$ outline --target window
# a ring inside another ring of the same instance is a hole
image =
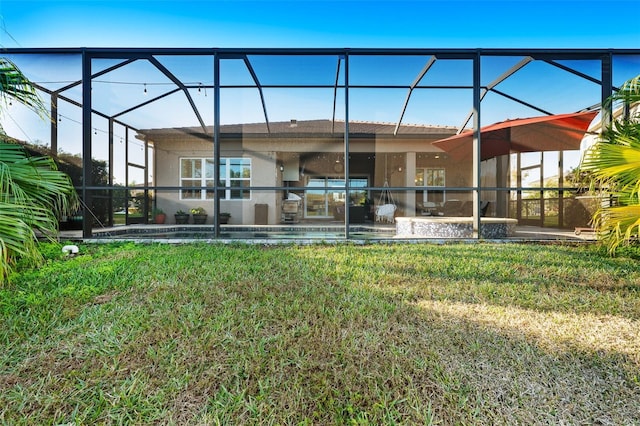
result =
[[[183,188],[181,191],[181,199],[187,200],[191,199],[196,200],[213,199],[214,195],[212,190],[202,190],[201,187],[214,188],[214,160],[211,158],[182,158],[180,164],[180,184]],[[222,200],[245,199],[250,199],[250,192],[247,188],[250,186],[251,176],[251,160],[246,158],[221,158],[220,162],[218,186],[224,188],[219,191],[219,196]],[[188,189],[188,187],[199,188],[197,189]]]
[[[251,160],[246,158],[220,158],[220,167],[219,186],[226,188],[219,193],[220,199],[230,200],[237,199],[250,199],[250,191],[246,189],[251,184]]]
[[[423,169],[417,169],[415,182],[416,186],[437,187],[445,187],[445,168],[425,168]],[[424,190],[423,197],[423,203],[427,202],[440,203],[444,202],[444,191],[436,190],[430,189],[432,190]]]

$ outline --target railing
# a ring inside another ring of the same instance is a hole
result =
[[[592,217],[596,210],[604,202],[601,198],[593,196],[579,196],[575,197],[564,197],[562,200],[562,216],[560,213],[560,197],[540,198],[529,198],[518,200],[510,200],[510,217],[518,219],[521,224],[534,224],[538,226],[567,228],[582,227],[588,227]],[[563,223],[559,223],[561,215]],[[520,205],[520,211],[518,211],[518,205]]]

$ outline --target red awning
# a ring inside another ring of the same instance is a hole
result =
[[[577,113],[544,116],[509,120],[497,123],[481,128],[481,161],[498,156],[518,152],[528,152],[576,150],[580,149],[580,144],[588,128],[599,111],[589,111]],[[433,145],[445,151],[456,159],[469,158],[472,154],[472,144],[474,132],[470,130],[457,135],[434,142]]]

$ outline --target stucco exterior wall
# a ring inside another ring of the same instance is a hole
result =
[[[314,163],[313,159],[298,163],[303,171],[296,182],[283,182],[283,173],[280,169],[284,158],[302,156],[307,153],[321,153],[337,157],[344,153],[344,142],[342,137],[327,138],[263,137],[248,136],[244,138],[221,140],[221,158],[251,158],[251,186],[305,188],[305,176],[340,175],[333,167],[333,163]],[[351,164],[352,175],[366,175],[370,186],[382,187],[385,183],[392,187],[415,186],[416,153],[442,152],[428,143],[436,137],[422,139],[395,137],[383,137],[370,139],[356,138],[350,140],[350,152],[354,154],[373,154],[366,157],[366,164]],[[154,167],[154,184],[159,187],[180,187],[180,158],[213,158],[213,140],[207,140],[185,133],[165,134],[149,141],[155,146]],[[230,224],[255,224],[255,204],[266,204],[268,208],[268,224],[281,224],[281,208],[284,191],[264,190],[252,190],[250,200],[220,200],[220,210],[231,214]],[[207,223],[213,224],[214,200],[181,199],[179,190],[157,190],[155,204],[167,213],[167,224],[175,223],[173,214],[179,210],[188,211],[195,207],[202,207],[210,214]],[[398,208],[405,214],[412,215],[422,206],[417,206],[414,190],[397,195]],[[448,173],[471,174],[461,164],[444,161],[442,165]]]
[[[155,173],[154,179],[156,186],[180,186],[180,158],[213,158],[213,143],[195,138],[180,139],[154,141],[156,154],[154,167]],[[275,152],[266,150],[258,151],[255,146],[243,148],[242,142],[222,144],[221,157],[251,158],[251,186],[278,186]],[[279,210],[276,216],[276,194],[272,191],[251,191],[251,199],[233,200],[220,200],[220,206],[221,212],[228,212],[232,215],[229,224],[254,224],[255,204],[267,204],[269,208],[268,213],[269,223],[279,223]],[[213,223],[214,204],[213,200],[180,199],[180,191],[158,190],[156,194],[156,205],[167,213],[167,223],[175,223],[173,216],[176,211],[181,209],[188,212],[193,207],[203,207],[209,214],[207,223]],[[269,148],[264,143],[262,148]]]

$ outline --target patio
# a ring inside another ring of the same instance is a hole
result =
[[[61,231],[60,236],[61,241],[88,241],[101,242],[118,240],[123,241],[158,241],[174,243],[212,241],[245,241],[251,243],[287,244],[293,241],[304,243],[339,241],[344,241],[344,226],[315,224],[277,225],[248,226],[238,225],[221,225],[219,237],[215,237],[214,227],[205,225],[131,225],[105,228],[96,231],[91,239],[83,238],[81,230],[71,231]],[[586,231],[578,234],[573,230],[532,226],[516,226],[514,235],[492,241],[513,242],[534,241],[543,242],[592,242],[596,240],[596,233]],[[352,226],[349,241],[355,243],[422,242],[475,241],[469,238],[418,238],[396,237],[396,224],[390,224],[383,227],[378,226],[374,227],[364,225]]]

